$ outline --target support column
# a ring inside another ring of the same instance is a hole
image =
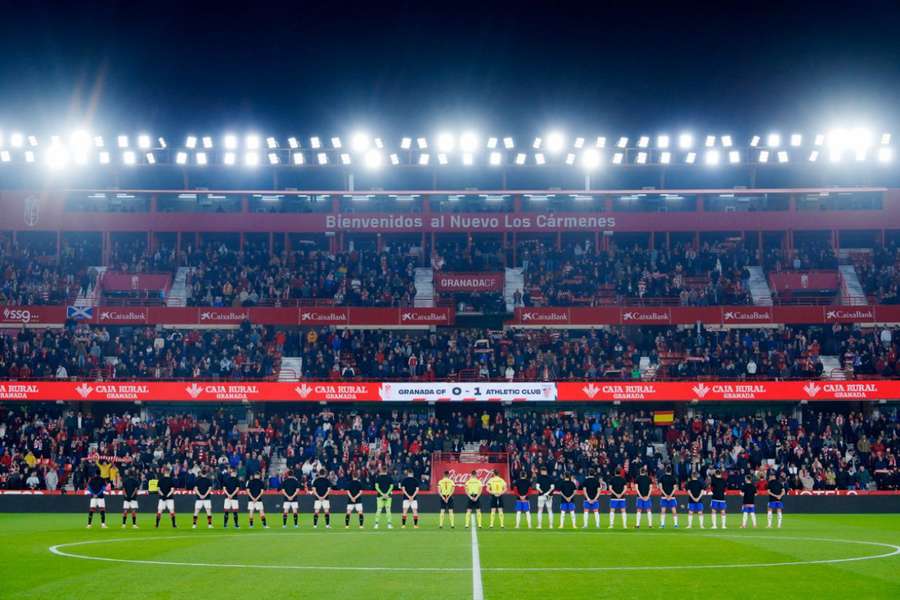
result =
[[[274,233],[270,231],[268,235],[268,251],[270,259],[271,259],[274,253]]]

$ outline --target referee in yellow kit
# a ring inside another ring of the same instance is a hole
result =
[[[504,528],[503,496],[507,490],[507,483],[499,474],[499,470],[494,470],[492,476],[487,483],[487,489],[490,496],[490,512],[489,527],[494,528],[495,514],[499,513],[499,518],[500,528]]]
[[[438,490],[440,498],[440,505],[439,526],[442,530],[444,524],[445,512],[449,512],[450,527],[455,529],[454,502],[453,496],[456,488],[454,481],[450,477],[449,471],[444,471],[443,477],[438,483]]]
[[[465,492],[468,498],[468,502],[465,521],[465,527],[468,528],[470,524],[471,514],[473,510],[476,512],[477,520],[477,525],[480,529],[482,525],[482,513],[479,501],[483,491],[483,486],[481,480],[477,478],[476,471],[472,471],[470,477],[465,484]]]

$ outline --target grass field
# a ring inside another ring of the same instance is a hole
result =
[[[141,515],[141,530],[123,529],[113,514],[107,529],[86,530],[83,514],[0,514],[0,598],[168,598],[247,597],[371,599],[390,598],[486,599],[651,598],[785,597],[900,598],[900,515],[786,515],[783,529],[738,530],[740,515],[731,515],[728,531],[704,529],[681,530],[546,530],[479,529],[476,536],[458,526],[455,530],[438,530],[435,515],[425,515],[420,530],[396,528],[392,530],[344,529],[342,515],[334,530],[312,529],[305,514],[300,529],[282,529],[277,515],[270,530],[248,530],[242,514],[242,530],[221,530],[220,514],[215,519],[216,530],[190,529],[190,515],[179,516],[179,529],[153,529],[151,515]]]

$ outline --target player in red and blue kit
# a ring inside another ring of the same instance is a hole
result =
[[[687,485],[687,489],[689,498],[688,507],[688,530],[692,527],[693,518],[695,513],[698,515],[700,529],[704,528],[703,516],[704,506],[703,508],[702,498],[704,491],[704,485],[699,479],[697,471],[693,471]]]
[[[713,530],[717,528],[717,513],[721,518],[721,528],[726,530],[726,507],[727,509],[725,494],[726,493],[727,483],[721,471],[717,469],[714,473],[710,483],[712,498],[710,502],[712,525]]]
[[[671,513],[674,523],[674,527],[678,528],[677,502],[675,498],[675,492],[677,488],[677,482],[672,473],[672,466],[667,464],[664,475],[659,479],[659,486],[661,495],[660,504],[660,527],[665,529],[667,509]]]
[[[612,496],[610,500],[609,525],[610,530],[614,527],[615,510],[619,510],[621,514],[623,528],[627,528],[627,518],[625,492],[626,492],[627,483],[623,475],[621,468],[611,479],[609,488]]]
[[[601,483],[597,477],[594,468],[588,471],[588,476],[582,483],[582,489],[584,498],[583,505],[583,528],[587,528],[589,520],[589,513],[593,512],[595,519],[595,524],[598,529],[600,526],[600,504],[599,499],[601,487]]]
[[[752,524],[755,529],[757,525],[755,504],[756,488],[752,481],[752,475],[745,475],[745,480],[741,488],[742,496],[742,521],[741,528],[746,528],[748,516],[752,518]]]
[[[532,483],[524,470],[513,484],[513,490],[516,497],[515,508],[516,516],[515,527],[519,529],[522,514],[525,513],[527,527],[531,529],[531,521],[530,504],[528,497]]]
[[[101,528],[107,528],[106,521],[105,495],[107,490],[107,484],[100,476],[97,470],[91,477],[88,482],[87,491],[90,496],[88,519],[87,528],[91,528],[93,517],[95,510],[100,511],[101,523]]]
[[[561,496],[560,509],[560,521],[559,528],[563,529],[565,525],[565,517],[568,512],[571,516],[571,521],[573,529],[577,528],[575,512],[575,506],[574,497],[577,491],[577,484],[572,474],[566,473],[556,486]]]
[[[652,502],[651,497],[652,483],[647,471],[647,467],[643,466],[640,470],[635,482],[637,490],[636,509],[636,528],[640,528],[643,513],[646,512],[648,523],[648,527],[652,529]]]

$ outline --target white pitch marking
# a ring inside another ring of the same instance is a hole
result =
[[[887,543],[856,540],[778,536],[751,536],[704,534],[703,537],[751,540],[756,539],[774,539],[864,545],[889,548],[891,552],[881,554],[846,558],[766,563],[749,563],[727,564],[588,567],[490,567],[478,568],[479,576],[481,571],[514,572],[591,572],[614,571],[654,571],[688,569],[710,569],[751,568],[834,564],[887,558],[900,555],[900,546]],[[170,536],[147,538],[119,538],[92,540],[54,545],[49,548],[49,552],[62,557],[120,563],[172,566],[227,568],[252,568],[276,570],[421,572],[473,572],[473,597],[475,593],[475,559],[478,553],[476,535],[473,530],[473,567],[374,567],[352,566],[275,565],[217,563],[195,563],[130,559],[88,556],[65,552],[60,549],[78,546],[146,540],[178,539],[185,540],[192,538],[185,536]],[[203,538],[226,537],[226,534],[203,535]],[[603,535],[621,534],[626,532],[607,532]],[[672,533],[657,533],[656,535],[684,535]],[[273,535],[277,534],[250,534],[244,535]],[[377,532],[355,532],[375,534]],[[482,595],[476,600],[484,600]],[[303,535],[299,532],[291,535]]]
[[[471,524],[471,540],[472,562],[472,592],[473,600],[484,600],[479,550],[477,534],[477,523],[475,520],[475,515],[472,515],[473,522]]]

